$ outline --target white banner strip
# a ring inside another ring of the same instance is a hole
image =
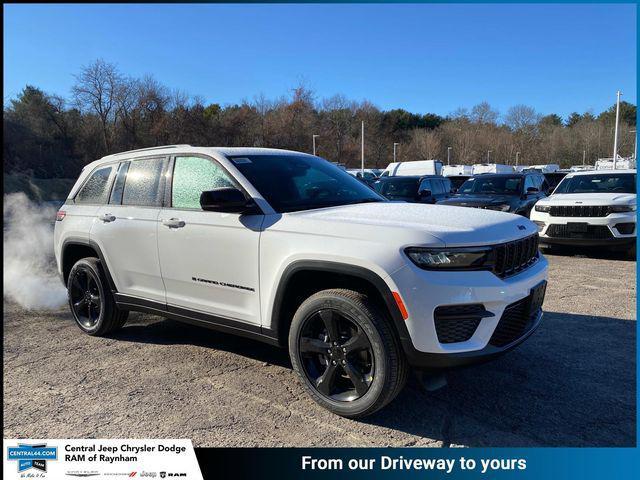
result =
[[[127,478],[203,480],[191,440],[185,439],[104,439],[4,439],[3,444],[3,476],[4,480],[15,479],[45,478],[58,479],[110,479],[114,480]]]

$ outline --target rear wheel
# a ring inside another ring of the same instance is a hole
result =
[[[318,292],[303,302],[294,316],[289,335],[289,349],[292,363],[307,391],[316,402],[334,413],[347,417],[362,417],[373,413],[393,400],[405,384],[408,372],[408,365],[390,324],[385,311],[369,300],[367,296],[350,290],[336,289]]]
[[[98,336],[105,335],[123,326],[126,322],[128,315],[128,311],[119,310],[116,305],[112,294],[108,286],[104,272],[98,258],[90,257],[79,260],[72,268],[69,274],[67,282],[68,299],[71,311],[78,326],[87,334]]]

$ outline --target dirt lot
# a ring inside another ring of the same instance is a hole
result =
[[[4,304],[4,436],[9,437],[53,438],[80,437],[188,437],[198,446],[626,446],[635,445],[636,419],[636,372],[635,263],[618,259],[549,256],[551,271],[543,325],[524,345],[493,363],[449,374],[449,386],[436,392],[425,392],[414,377],[400,396],[387,408],[362,422],[343,419],[326,412],[308,399],[294,376],[285,352],[259,343],[147,315],[133,314],[126,328],[111,338],[94,338],[81,334],[66,311],[29,313],[12,304]]]

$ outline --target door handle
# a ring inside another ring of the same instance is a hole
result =
[[[175,218],[171,218],[171,219],[161,221],[163,222],[161,223],[169,228],[181,228],[185,226],[185,222],[179,219]]]
[[[113,215],[109,213],[105,213],[107,214],[100,215],[98,218],[104,222],[107,223],[112,222],[116,220],[116,216]]]

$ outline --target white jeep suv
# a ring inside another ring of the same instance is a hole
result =
[[[540,323],[547,276],[547,261],[538,252],[537,226],[520,216],[488,210],[389,202],[342,169],[318,157],[290,151],[252,148],[207,148],[177,145],[109,155],[86,166],[56,218],[55,251],[60,275],[68,289],[70,308],[79,327],[89,335],[105,335],[124,325],[129,311],[142,311],[288,347],[293,366],[307,391],[320,405],[342,416],[355,417],[371,414],[392,400],[403,387],[410,366],[434,370],[481,362],[511,349],[527,338]]]
[[[539,226],[541,243],[546,246],[565,245],[594,246],[625,250],[631,257],[635,257],[636,243],[636,207],[637,203],[635,170],[596,170],[570,173],[559,183],[552,195],[537,202],[529,218]]]

